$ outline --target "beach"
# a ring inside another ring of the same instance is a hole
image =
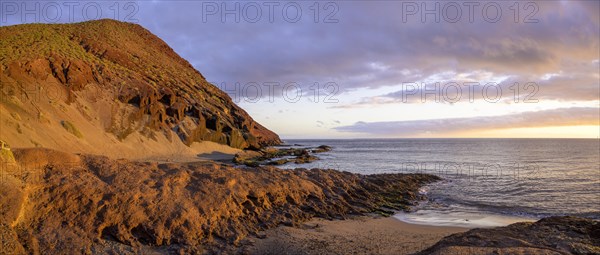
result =
[[[248,243],[245,249],[246,254],[391,254],[410,254],[418,252],[433,245],[447,235],[464,232],[469,228],[429,226],[405,223],[393,217],[371,216],[356,216],[345,220],[329,220],[317,218],[309,221],[296,227],[282,226],[259,233],[259,237],[248,238]]]
[[[600,254],[600,242],[598,236],[600,225],[598,221],[575,217],[550,217],[534,222],[520,222],[501,227],[487,228],[468,228],[441,226],[433,226],[409,224],[392,217],[385,217],[369,216],[358,216],[344,220],[333,220],[315,219],[296,227],[279,227],[257,234],[258,238],[250,238],[246,241],[241,254],[395,254],[433,255],[466,254],[472,255],[515,254],[529,255]]]

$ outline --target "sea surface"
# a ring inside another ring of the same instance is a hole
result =
[[[294,147],[309,147],[325,144],[333,147],[332,151],[318,154],[321,160],[308,164],[298,165],[291,163],[281,166],[283,168],[329,168],[363,174],[394,173],[428,173],[441,176],[444,180],[423,188],[420,192],[427,194],[428,200],[414,207],[412,212],[395,214],[395,217],[410,223],[430,225],[476,227],[488,227],[505,225],[519,221],[532,221],[544,217],[556,215],[574,215],[600,219],[600,140],[596,139],[358,139],[354,140],[285,140],[285,143]]]

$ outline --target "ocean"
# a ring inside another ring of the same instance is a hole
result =
[[[317,154],[321,160],[312,163],[299,165],[289,163],[279,167],[286,168],[328,168],[363,174],[392,173],[428,173],[440,176],[445,180],[424,187],[420,192],[427,194],[428,200],[420,203],[410,213],[399,213],[394,216],[408,223],[445,226],[480,227],[502,226],[519,221],[533,221],[543,217],[559,215],[573,215],[600,219],[600,140],[596,139],[354,139],[350,140],[285,140],[285,143],[295,147],[308,147],[322,145],[333,146],[333,151]]]

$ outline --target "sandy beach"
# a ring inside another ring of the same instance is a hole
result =
[[[296,227],[282,226],[263,232],[259,233],[259,238],[255,237],[249,238],[245,253],[250,254],[395,254],[411,254],[422,250],[431,246],[447,235],[468,231],[470,229],[455,227],[443,227],[409,224],[392,217],[370,216],[358,216],[345,220],[328,220],[317,218]]]

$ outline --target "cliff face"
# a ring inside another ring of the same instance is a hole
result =
[[[278,136],[252,119],[245,111],[233,103],[228,95],[206,81],[203,76],[159,38],[138,25],[109,20],[102,20],[73,24],[50,25],[46,24],[35,24],[0,27],[0,79],[1,85],[0,118],[3,127],[0,134],[13,147],[41,146],[66,150],[61,141],[74,140],[79,147],[99,147],[103,140],[97,132],[114,137],[115,143],[127,141],[133,147],[138,143],[155,141],[157,145],[175,141],[190,145],[195,142],[210,141],[228,145],[237,148],[253,148],[280,143]]]

